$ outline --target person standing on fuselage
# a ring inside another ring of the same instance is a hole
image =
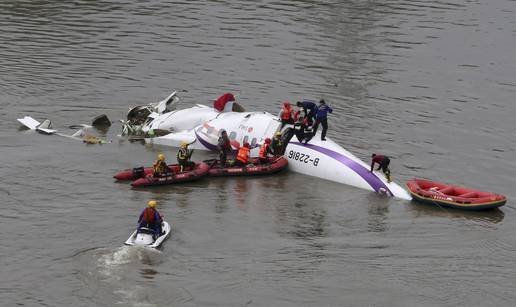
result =
[[[291,105],[288,101],[285,101],[283,104],[282,111],[281,109],[280,115],[281,125],[280,129],[283,129],[284,126],[288,124],[294,124],[294,111]]]
[[[316,114],[316,120],[314,126],[314,136],[317,131],[319,124],[321,124],[323,128],[321,135],[321,140],[323,141],[327,140],[325,138],[327,131],[328,127],[327,120],[327,114],[333,112],[333,109],[327,105],[326,104],[324,99],[321,99],[318,106]]]

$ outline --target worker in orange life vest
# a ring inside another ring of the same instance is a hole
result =
[[[283,104],[282,110],[280,113],[281,125],[280,129],[281,129],[287,124],[294,124],[294,118],[293,120],[294,111],[291,105],[288,101],[285,101]]]
[[[162,222],[162,218],[158,211],[155,208],[158,203],[154,200],[150,200],[147,207],[142,211],[138,220],[139,225],[138,230],[139,231],[141,227],[145,227],[153,230],[156,236],[160,236],[162,232],[162,228],[161,226]]]
[[[270,155],[274,155],[274,154],[270,145],[271,144],[271,140],[270,138],[266,138],[263,145],[261,145],[259,152],[259,159],[261,163],[265,163],[269,161],[269,153]]]
[[[239,166],[243,166],[247,165],[249,161],[250,151],[250,147],[249,143],[246,142],[239,148],[235,162],[235,165]]]

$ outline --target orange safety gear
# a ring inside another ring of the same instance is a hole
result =
[[[259,158],[266,159],[267,157],[267,149],[270,143],[270,140],[269,143],[265,142],[260,148],[259,153]]]
[[[283,106],[281,113],[281,120],[289,120],[291,119],[293,114],[293,110],[289,102],[285,102],[284,101]]]
[[[245,164],[247,164],[249,160],[249,157],[250,151],[249,147],[244,145],[245,146],[240,147],[238,151],[236,159],[240,161]]]

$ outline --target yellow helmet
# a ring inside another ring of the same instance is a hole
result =
[[[152,208],[155,208],[157,204],[158,203],[154,200],[150,200],[148,203],[148,206]]]
[[[282,132],[279,131],[275,133],[275,136],[278,137],[282,135]]]
[[[179,146],[183,148],[188,146],[189,144],[187,142],[183,141],[179,144],[181,145]]]
[[[158,160],[163,161],[165,160],[165,158],[164,154],[160,153],[158,156]]]

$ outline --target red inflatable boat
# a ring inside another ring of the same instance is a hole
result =
[[[502,206],[506,203],[506,197],[502,195],[470,189],[422,179],[413,179],[406,183],[408,190],[412,194],[413,200],[425,203],[434,204],[461,209],[478,211],[496,208]]]
[[[208,174],[209,166],[205,163],[197,163],[193,169],[180,172],[173,172],[166,176],[160,177],[155,177],[151,174],[146,176],[142,178],[137,179],[130,184],[134,187],[141,187],[163,185],[172,184],[197,180]],[[170,169],[179,171],[178,165],[173,165],[174,167]]]
[[[278,156],[269,159],[269,162],[261,163],[258,158],[254,158],[250,159],[250,164],[244,167],[240,166],[231,166],[221,167],[219,161],[215,159],[209,160],[203,161],[208,164],[210,168],[208,174],[208,175],[213,177],[232,176],[248,176],[263,175],[275,173],[280,171],[287,167],[288,164],[288,160],[282,156]]]
[[[152,177],[153,173],[153,167],[135,167],[137,168],[129,169],[117,173],[113,177],[118,180],[135,180],[141,178],[151,175]],[[178,173],[180,170],[180,166],[177,164],[172,164],[168,165],[169,168],[172,173]]]

